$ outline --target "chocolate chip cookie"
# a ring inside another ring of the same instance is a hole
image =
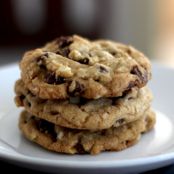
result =
[[[17,80],[15,87],[16,94],[15,101],[17,106],[24,106],[27,111],[36,116],[42,119],[44,119],[54,124],[70,128],[80,129],[97,130],[106,129],[112,127],[118,127],[122,125],[136,120],[140,118],[144,113],[144,112],[150,108],[151,101],[152,99],[152,95],[148,88],[144,87],[138,90],[137,89],[133,89],[128,92],[124,96],[120,97],[110,98],[102,98],[94,100],[85,99],[80,97],[70,97],[69,99],[59,100],[48,100],[39,98],[31,93],[25,86],[22,80]]]
[[[155,115],[150,109],[144,116],[138,120],[116,128],[113,127],[105,130],[99,131],[94,131],[76,130],[60,127],[62,126],[56,126],[53,124],[46,121],[33,116],[25,111],[21,114],[19,123],[19,127],[22,132],[26,138],[38,144],[48,150],[63,153],[74,154],[78,153],[81,154],[85,153],[96,154],[100,153],[102,151],[119,151],[127,148],[137,143],[140,138],[142,133],[150,130],[154,126],[155,122]]]
[[[65,37],[60,37],[45,45],[44,47],[27,52],[24,56],[20,64],[21,76],[25,84],[33,94],[43,99],[66,99],[72,97],[81,97],[89,99],[96,99],[104,97],[116,97],[124,95],[124,93],[133,88],[140,88],[146,85],[146,84],[151,77],[151,67],[148,59],[143,54],[132,47],[106,40],[98,40],[92,41],[76,35]]]

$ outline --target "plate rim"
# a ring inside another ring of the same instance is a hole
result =
[[[109,161],[109,160],[104,162],[102,161],[87,161],[89,162],[83,161],[76,161],[58,160],[60,159],[53,160],[49,159],[45,159],[38,157],[33,157],[27,156],[20,154],[17,153],[11,154],[0,151],[0,157],[6,159],[17,162],[29,164],[39,165],[43,165],[53,167],[62,167],[78,169],[79,168],[83,169],[85,168],[89,168],[93,169],[98,168],[108,168],[106,167],[113,168],[132,167],[137,166],[135,167],[147,165],[151,164],[152,165],[161,162],[165,161],[174,160],[174,152],[163,154],[148,157],[144,157],[133,159],[122,160],[116,161],[118,160],[113,161]]]

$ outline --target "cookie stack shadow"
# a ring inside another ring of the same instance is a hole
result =
[[[132,47],[121,44],[111,41],[103,40],[91,41],[76,35],[66,37],[60,37],[41,48],[30,51],[25,54],[20,63],[21,74],[21,78],[16,81],[15,88],[16,97],[15,102],[18,107],[23,107],[26,109],[20,114],[19,127],[24,136],[30,140],[49,150],[61,153],[74,154],[85,154],[83,153],[97,154],[103,151],[119,151],[127,148],[137,143],[142,134],[152,129],[155,124],[155,114],[151,108],[152,94],[146,85],[151,78],[151,68],[149,60],[143,54]]]

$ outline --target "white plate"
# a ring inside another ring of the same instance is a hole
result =
[[[141,172],[168,165],[174,162],[174,105],[173,101],[174,97],[174,70],[163,67],[159,65],[153,65],[153,79],[149,84],[154,94],[154,99],[153,106],[157,114],[157,123],[154,130],[142,136],[141,140],[137,145],[120,152],[106,152],[96,156],[84,155],[75,155],[73,156],[53,153],[45,150],[34,144],[29,142],[22,137],[17,127],[18,121],[18,117],[20,110],[15,107],[13,100],[14,95],[13,92],[14,81],[19,78],[19,70],[16,64],[0,68],[0,141],[0,157],[13,163],[38,170],[52,172],[71,173],[78,172],[89,173],[97,171],[99,173],[122,173]]]

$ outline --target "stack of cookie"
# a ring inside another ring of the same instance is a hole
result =
[[[96,154],[102,151],[117,151],[122,150],[136,143],[139,139],[142,133],[149,131],[155,125],[155,115],[151,108],[152,95],[146,85],[151,76],[151,67],[147,58],[141,53],[132,47],[106,40],[101,40],[91,41],[76,35],[66,37],[60,37],[41,48],[30,51],[25,54],[20,64],[21,74],[21,79],[16,82],[15,87],[16,96],[15,99],[16,105],[26,108],[21,114],[19,122],[19,127],[26,138],[42,146],[46,149],[62,153],[67,153],[71,154],[80,153],[87,153]]]

